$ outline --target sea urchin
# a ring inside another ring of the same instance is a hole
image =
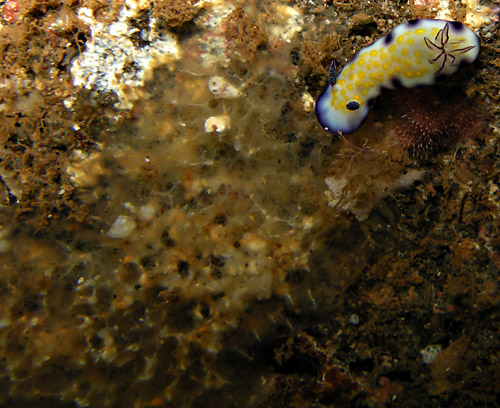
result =
[[[401,146],[408,150],[411,156],[421,159],[426,158],[437,151],[453,146],[459,140],[465,137],[478,137],[483,129],[484,115],[461,91],[453,88],[437,87],[428,88],[419,88],[397,91],[393,101],[395,122],[394,131]]]

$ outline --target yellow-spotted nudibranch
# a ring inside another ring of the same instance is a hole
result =
[[[411,87],[433,84],[439,76],[452,74],[462,65],[473,63],[479,53],[480,43],[479,37],[471,30],[459,22],[429,19],[419,19],[400,24],[385,36],[359,51],[349,63],[343,68],[337,77],[333,63],[330,71],[329,84],[316,101],[316,115],[323,128],[331,132],[351,133],[358,129],[364,121],[368,113],[370,101],[380,94],[381,88],[394,88],[398,86]]]

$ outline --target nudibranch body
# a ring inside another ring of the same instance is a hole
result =
[[[321,125],[330,132],[352,133],[361,126],[368,113],[370,101],[379,95],[381,88],[394,88],[399,85],[410,87],[433,84],[438,76],[452,74],[462,65],[472,63],[477,57],[480,47],[479,37],[471,30],[459,22],[428,19],[419,19],[400,24],[385,36],[359,51],[354,57],[342,70],[336,79],[334,70],[331,70],[329,84],[316,102],[316,114]]]

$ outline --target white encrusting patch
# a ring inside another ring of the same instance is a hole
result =
[[[117,21],[110,23],[102,22],[95,18],[92,11],[88,8],[83,7],[78,10],[78,17],[88,24],[91,35],[85,46],[85,50],[72,62],[71,71],[74,86],[81,87],[95,91],[100,94],[112,93],[116,95],[115,109],[130,109],[137,99],[144,97],[144,93],[141,89],[146,81],[152,77],[155,68],[161,65],[170,64],[173,70],[174,64],[181,56],[181,51],[177,38],[174,34],[165,32],[160,33],[158,21],[152,17],[149,21],[149,27],[141,30],[132,24],[135,18],[150,7],[150,3],[142,0],[129,0],[124,3]],[[74,102],[73,97],[69,97],[63,102],[66,109],[71,109]]]

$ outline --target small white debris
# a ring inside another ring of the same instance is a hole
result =
[[[241,91],[224,78],[220,76],[214,76],[209,79],[208,84],[208,88],[213,94],[216,98],[222,98],[227,99],[236,98],[242,96]]]
[[[231,125],[231,121],[229,115],[222,115],[218,116],[214,116],[210,117],[205,121],[204,126],[205,132],[208,133],[214,132],[221,133],[225,131],[230,129]]]
[[[360,222],[366,220],[374,206],[383,198],[398,190],[410,187],[415,181],[420,179],[425,172],[422,170],[411,169],[395,178],[388,174],[378,175],[376,182],[373,178],[364,176],[360,178],[356,171],[351,170],[349,173],[337,176],[328,177],[324,180],[329,189],[326,193],[329,206],[342,210],[352,212]],[[369,201],[365,197],[370,197]]]
[[[66,109],[71,110],[71,109],[73,106],[76,99],[74,96],[69,96],[69,97],[65,99],[62,101],[63,105]]]
[[[353,325],[358,325],[359,323],[359,315],[355,314],[352,314],[349,318],[349,323]]]
[[[424,171],[417,169],[409,169],[408,171],[402,174],[397,178],[394,181],[389,187],[391,192],[395,190],[404,189],[409,187],[416,181],[422,178]]]
[[[84,7],[83,7],[79,9],[77,13],[78,17],[83,21],[89,24],[91,24],[92,23],[93,13],[91,9]]]
[[[436,359],[437,355],[441,352],[442,348],[442,346],[438,344],[436,345],[427,345],[424,349],[420,350],[421,355],[422,353],[423,360],[425,364],[430,364]]]
[[[309,92],[304,92],[302,96],[303,108],[305,112],[311,112],[313,109],[314,111],[315,103],[315,102],[313,98],[310,94]]]
[[[136,228],[136,224],[134,220],[130,217],[121,215],[122,216],[118,216],[108,232],[107,235],[112,238],[125,238],[129,236]]]
[[[285,5],[279,4],[275,10],[275,17],[276,25],[271,28],[270,32],[272,36],[280,37],[283,40],[289,43],[296,34],[302,31],[302,27],[304,24],[303,14],[298,9]]]
[[[109,25],[108,31],[109,35],[113,36],[114,37],[118,37],[126,35],[128,33],[129,27],[129,25],[122,21]]]
[[[126,203],[123,203],[123,207],[129,211],[130,213],[134,214],[136,212],[136,208],[133,203],[128,202],[124,202]]]
[[[103,160],[102,153],[99,152],[87,153],[80,150],[75,150],[67,167],[66,171],[69,176],[72,183],[78,187],[94,187],[99,181],[100,177],[107,173],[108,171],[105,167]]]
[[[151,204],[146,204],[140,208],[138,214],[138,218],[142,221],[150,221],[154,218],[156,211],[155,207]]]

